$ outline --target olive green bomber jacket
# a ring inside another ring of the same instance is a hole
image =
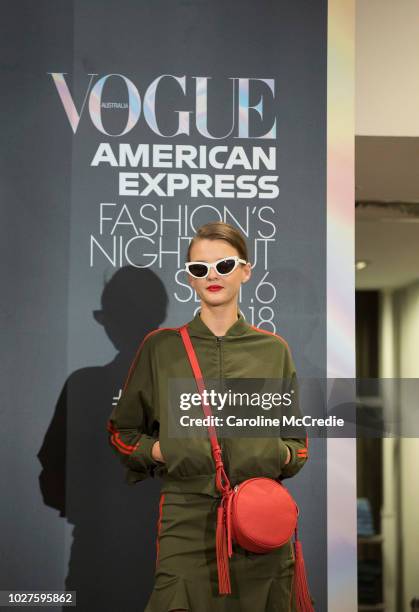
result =
[[[112,411],[107,424],[109,444],[126,468],[126,481],[131,484],[159,474],[163,481],[162,490],[182,491],[186,493],[199,492],[219,496],[215,483],[215,468],[209,438],[177,439],[168,435],[168,382],[170,378],[191,378],[193,374],[178,328],[157,328],[145,336],[132,363],[119,400]],[[222,337],[218,337],[201,321],[200,310],[188,324],[188,329],[204,379],[278,378],[291,379],[296,377],[295,367],[288,344],[282,337],[249,324],[239,310],[237,320]],[[225,468],[232,486],[250,477],[265,476],[280,480],[291,477],[298,473],[308,459],[308,435],[304,438],[218,437]],[[152,459],[151,449],[158,438],[165,463]],[[285,465],[288,445],[292,459]]]

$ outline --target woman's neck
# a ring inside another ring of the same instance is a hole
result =
[[[210,330],[218,337],[224,336],[228,330],[238,319],[239,311],[237,303],[229,304],[212,307],[205,304],[201,304],[201,308],[200,315],[201,319]]]

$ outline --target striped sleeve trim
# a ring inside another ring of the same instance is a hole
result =
[[[119,431],[109,418],[107,425],[107,429],[110,434],[110,442],[117,450],[123,454],[128,455],[137,450],[140,445],[141,439],[134,445],[127,444],[121,439],[121,435]],[[179,328],[169,327],[158,328],[146,334],[141,342],[129,369],[127,376],[124,383],[122,391],[124,392],[127,388],[132,376],[140,356],[142,348],[149,337],[161,331],[168,330],[176,330]]]
[[[145,335],[140,345],[132,362],[127,376],[123,388],[123,392],[126,389],[131,378],[139,358],[142,349],[147,339],[153,335],[161,331],[168,330],[177,330],[178,328],[167,327],[165,328],[158,328],[149,332],[149,333]]]
[[[279,339],[285,346],[288,350],[290,350],[289,346],[286,340],[281,336],[273,332],[259,328],[253,325],[249,326],[256,331],[258,332],[267,334],[275,337]],[[308,434],[306,434],[305,441],[305,448],[303,449],[299,449],[297,452],[297,456],[300,457],[308,457]]]
[[[133,451],[137,449],[139,445],[139,441],[134,445],[128,445],[121,440],[119,431],[115,428],[109,419],[107,426],[108,431],[111,433],[110,442],[116,447],[118,451],[124,454],[130,455]]]
[[[267,334],[273,336],[277,338],[289,349],[289,346],[286,340],[281,336],[273,332],[259,328],[253,325],[249,326],[256,331],[262,333]]]

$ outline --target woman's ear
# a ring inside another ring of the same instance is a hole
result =
[[[242,283],[246,283],[251,277],[252,271],[250,262],[247,262],[243,269],[244,275],[244,279],[243,277]]]

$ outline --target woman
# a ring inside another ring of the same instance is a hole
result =
[[[120,400],[110,416],[108,426],[110,443],[127,468],[127,482],[133,483],[158,474],[163,480],[159,508],[155,585],[144,612],[171,612],[185,610],[196,612],[286,612],[295,610],[293,582],[295,560],[291,541],[267,554],[252,553],[235,544],[230,562],[231,595],[220,595],[218,589],[216,554],[216,512],[221,499],[215,483],[215,467],[208,437],[176,439],[168,433],[170,379],[192,379],[191,368],[178,328],[158,328],[146,335],[131,366]],[[288,345],[279,335],[249,325],[238,308],[240,286],[251,278],[251,268],[244,236],[227,223],[216,222],[203,225],[190,243],[187,256],[188,279],[201,301],[201,309],[188,324],[189,334],[205,379],[295,378],[295,369]],[[303,466],[308,458],[307,438],[225,438],[219,437],[225,469],[232,486],[252,477],[262,476],[278,479],[293,477]]]

